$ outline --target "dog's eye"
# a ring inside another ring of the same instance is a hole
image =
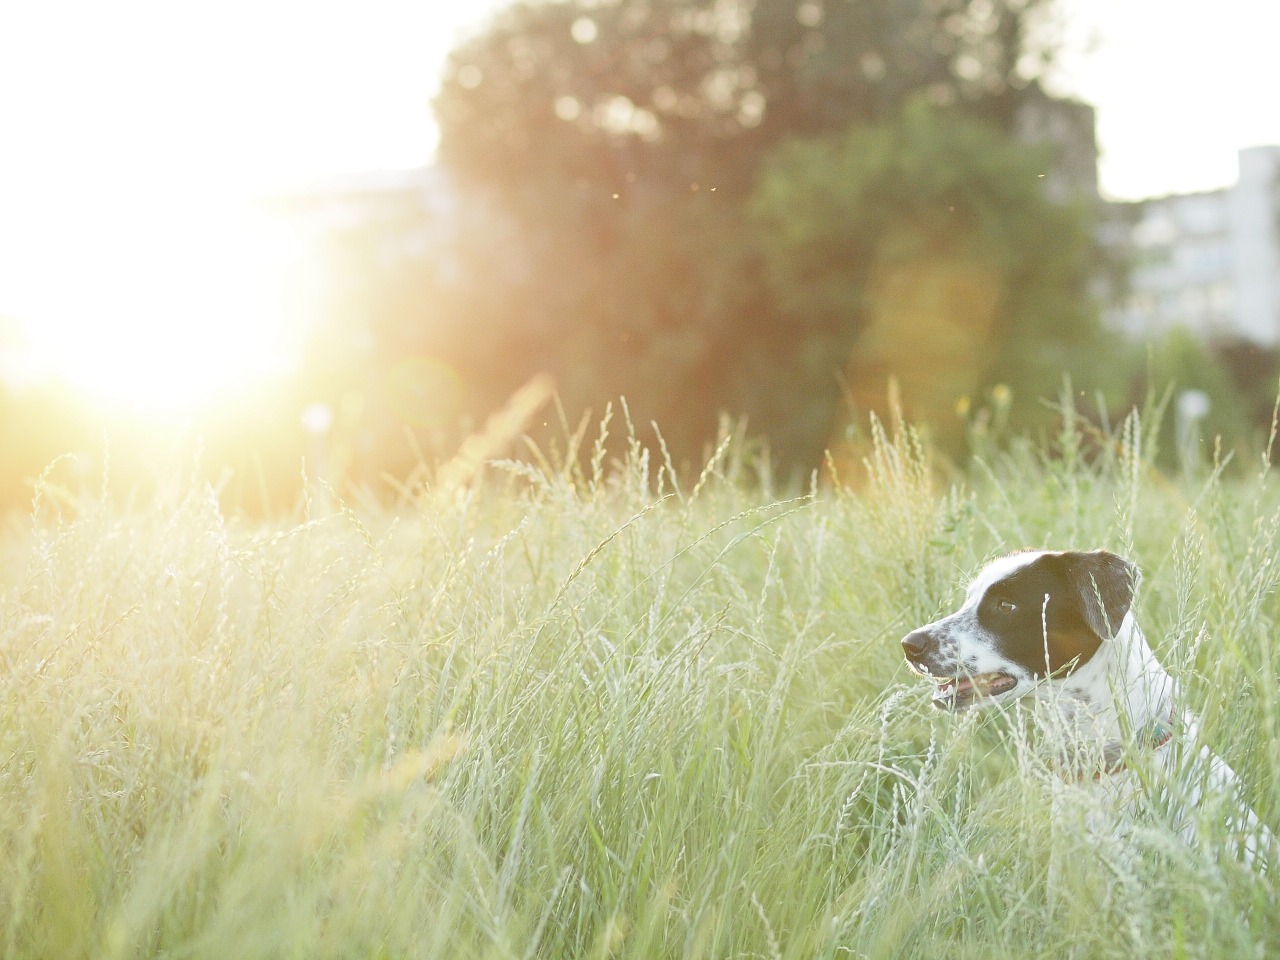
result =
[[[1008,600],[1000,600],[997,604],[998,609],[1002,612],[1009,613],[1016,611],[1017,607],[1016,604]]]

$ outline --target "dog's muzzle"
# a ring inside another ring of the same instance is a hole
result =
[[[939,640],[926,629],[918,629],[905,636],[901,642],[907,662],[918,673],[931,677],[939,674],[938,654],[940,646]]]
[[[925,627],[906,635],[901,642],[908,665],[915,672],[932,680],[936,686],[932,701],[935,707],[957,711],[1008,692],[1018,685],[1016,678],[1003,672],[972,674],[964,670],[954,657],[941,655],[942,642]]]

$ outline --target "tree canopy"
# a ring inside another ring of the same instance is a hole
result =
[[[851,397],[863,411],[881,401],[888,378],[898,379],[911,413],[935,422],[945,418],[957,400],[1000,382],[1018,392],[1054,383],[1098,332],[1086,289],[1090,223],[1081,209],[1051,201],[1041,185],[1052,156],[1004,136],[991,124],[916,101],[894,120],[852,127],[838,137],[791,141],[781,146],[763,167],[752,201],[769,288],[782,317],[803,339],[830,343],[820,354],[848,358],[846,380]]]
[[[818,461],[840,411],[842,380],[854,375],[870,386],[897,364],[921,359],[894,339],[912,335],[976,374],[936,384],[935,393],[1017,371],[1039,337],[1055,349],[1089,337],[1094,328],[1080,298],[1086,234],[1075,215],[1049,202],[1037,177],[1052,158],[1013,142],[1019,110],[1053,48],[1045,39],[1051,0],[572,0],[516,3],[453,52],[435,106],[441,129],[440,157],[466,199],[509,223],[500,244],[473,237],[442,302],[466,313],[457,341],[432,348],[465,353],[464,339],[483,341],[494,397],[536,372],[552,372],[568,408],[595,407],[625,393],[640,424],[655,418],[678,456],[697,457],[723,411],[748,416],[751,430],[766,434],[779,461],[806,468]],[[1020,345],[993,356],[989,346],[998,329]]]
[[[1052,49],[1048,31],[1050,0],[573,0],[516,3],[501,12],[487,29],[453,51],[436,105],[444,162],[464,176],[516,188],[559,178],[621,188],[636,181],[667,182],[683,189],[691,182],[749,190],[759,158],[777,143],[890,117],[921,94],[937,104],[955,104],[1011,130],[1022,92],[1037,78]]]

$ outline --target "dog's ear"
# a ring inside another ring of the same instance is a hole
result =
[[[1138,567],[1123,558],[1104,550],[1064,553],[1074,588],[1079,592],[1085,622],[1101,639],[1106,640],[1114,637],[1131,606],[1139,575]]]

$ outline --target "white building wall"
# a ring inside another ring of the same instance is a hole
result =
[[[1280,343],[1280,145],[1242,150],[1239,159],[1240,175],[1238,183],[1230,192],[1235,296],[1235,324],[1241,334],[1264,344]]]
[[[1119,245],[1127,249],[1131,267],[1126,295],[1107,312],[1113,325],[1134,335],[1149,336],[1179,325],[1197,334],[1242,336],[1264,345],[1280,344],[1280,145],[1241,150],[1239,183],[1223,190],[1155,198],[1134,204],[1126,216],[1116,217],[1113,225],[1130,223],[1127,240]]]
[[[1137,215],[1129,231],[1127,246],[1131,262],[1130,284],[1123,304],[1110,312],[1113,324],[1137,336],[1157,334],[1178,325],[1205,334],[1228,331],[1234,324],[1233,257],[1230,202],[1226,190],[1171,196],[1142,201],[1137,207]]]

